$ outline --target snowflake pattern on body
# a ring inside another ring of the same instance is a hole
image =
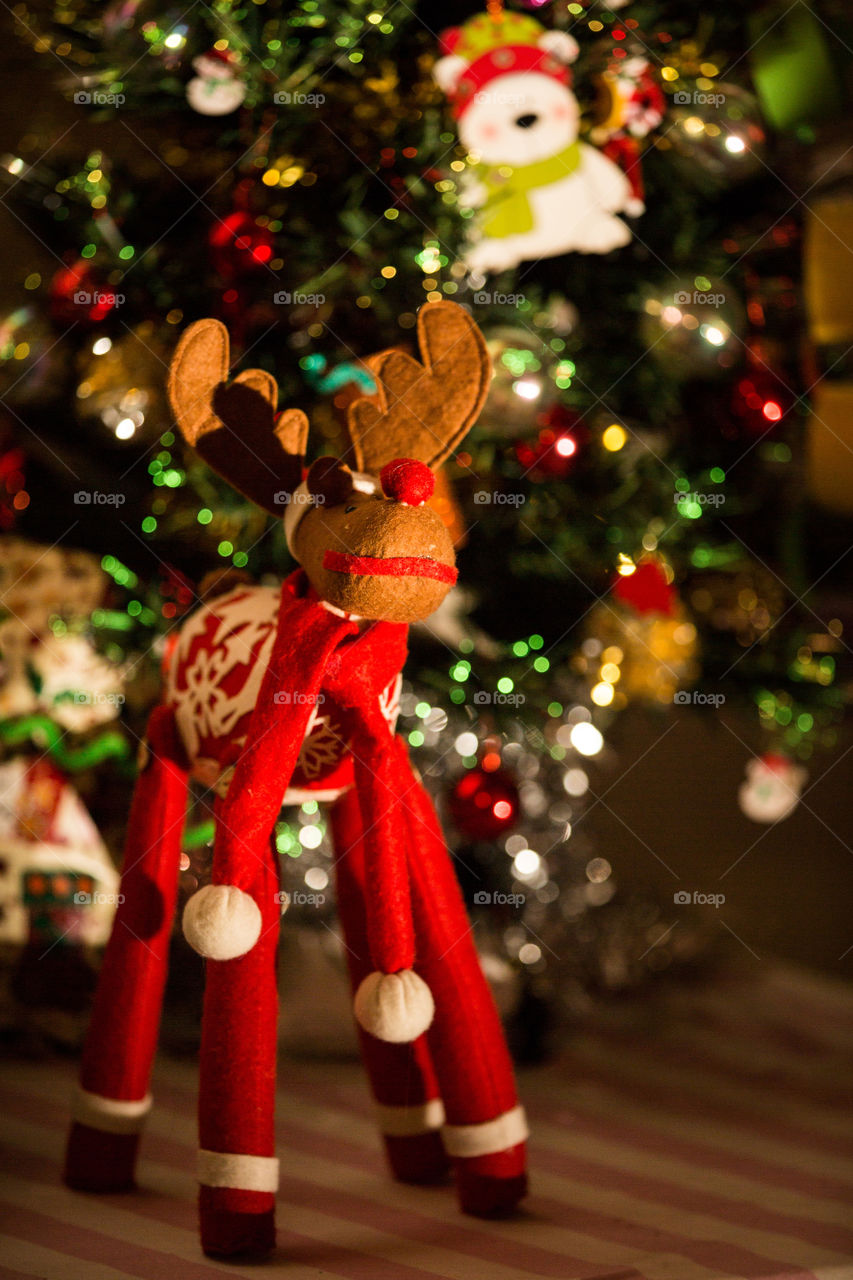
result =
[[[224,796],[233,775],[234,762],[245,742],[249,721],[271,656],[280,599],[279,587],[242,587],[199,610],[184,625],[166,673],[166,700],[175,710],[176,722],[196,779]],[[332,799],[352,784],[352,763],[347,744],[332,713],[313,708],[299,757],[285,799],[295,799],[304,791],[322,793],[323,799]],[[402,677],[399,673],[381,694],[379,706],[393,736],[398,713]]]
[[[184,626],[168,672],[167,699],[175,707],[177,723],[189,757],[193,761],[199,756],[205,739],[229,739],[239,722],[253,709],[272,650],[279,597],[278,588],[259,587],[239,590],[198,611]]]

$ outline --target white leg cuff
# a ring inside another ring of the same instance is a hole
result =
[[[117,1134],[133,1134],[141,1132],[152,1104],[152,1097],[150,1093],[140,1100],[117,1100],[92,1093],[78,1088],[72,1096],[71,1110],[73,1119],[78,1122],[105,1132]]]
[[[214,1152],[200,1149],[198,1153],[197,1170],[198,1181],[205,1186],[234,1188],[244,1190],[277,1193],[279,1181],[279,1162],[277,1158],[240,1154]]]
[[[375,1103],[380,1132],[387,1136],[413,1136],[442,1128],[445,1121],[445,1111],[441,1099],[435,1098],[424,1103],[407,1106],[398,1106]]]
[[[469,1125],[445,1125],[442,1131],[443,1140],[447,1153],[452,1156],[467,1157],[491,1154],[508,1149],[526,1140],[529,1135],[524,1108],[519,1106],[489,1122]]]

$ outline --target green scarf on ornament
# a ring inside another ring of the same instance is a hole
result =
[[[580,142],[576,140],[564,150],[541,161],[522,166],[482,166],[480,175],[488,193],[483,207],[482,230],[485,236],[499,239],[515,234],[522,234],[533,229],[534,221],[528,193],[537,188],[547,186],[568,176],[577,170],[580,164]]]

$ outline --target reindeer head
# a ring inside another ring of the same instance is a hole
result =
[[[426,504],[434,485],[433,472],[453,451],[476,420],[488,390],[490,363],[482,336],[470,316],[456,304],[441,301],[424,305],[417,320],[422,363],[394,348],[366,360],[379,386],[375,397],[356,400],[347,411],[351,447],[345,460],[320,457],[302,478],[309,424],[302,411],[289,409],[276,416],[277,387],[273,376],[258,370],[244,371],[228,384],[229,350],[227,329],[217,320],[200,320],[183,334],[170,367],[169,392],[175,416],[185,437],[205,461],[245,495],[275,515],[283,513],[288,545],[321,598],[332,606],[367,619],[408,622],[424,619],[436,609],[456,579],[454,545],[436,513]]]

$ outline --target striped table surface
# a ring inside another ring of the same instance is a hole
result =
[[[363,1077],[357,1064],[282,1062],[279,1074],[278,1151],[281,1161],[278,1252],[264,1267],[220,1264],[201,1256],[195,1235],[194,1184],[196,1071],[192,1063],[162,1060],[155,1074],[155,1106],[143,1144],[138,1191],[110,1197],[74,1194],[58,1182],[74,1067],[66,1062],[0,1064],[2,1170],[0,1174],[0,1277],[43,1277],[47,1280],[211,1280],[215,1276],[345,1277],[351,1280],[495,1280],[542,1276],[570,1280],[772,1280],[853,1280],[853,1116],[849,1107],[853,1045],[853,997],[839,985],[766,964],[759,975],[639,1001],[617,1020],[579,1034],[557,1062],[521,1073],[520,1086],[531,1120],[531,1195],[517,1219],[491,1224],[457,1213],[450,1187],[417,1189],[393,1183],[386,1174]]]

